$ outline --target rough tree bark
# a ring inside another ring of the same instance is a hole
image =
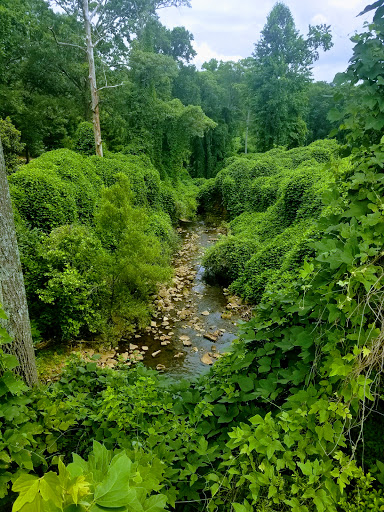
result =
[[[22,271],[16,236],[15,226],[9,189],[6,173],[2,144],[0,138],[0,301],[8,317],[4,325],[13,341],[9,348],[6,344],[3,349],[8,350],[17,357],[20,365],[17,369],[28,385],[35,385],[38,380],[29,317]]]
[[[94,56],[94,49],[92,39],[92,32],[88,0],[82,0],[82,6],[86,38],[87,56],[89,67],[89,76],[91,95],[91,99],[93,119],[93,126],[95,141],[96,155],[102,157],[103,155],[99,110],[99,98],[96,79]]]

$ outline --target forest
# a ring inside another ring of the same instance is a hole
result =
[[[250,56],[235,62],[212,59],[196,68],[193,34],[184,27],[166,28],[159,19],[160,8],[190,7],[189,0],[0,0],[0,510],[6,512],[357,512],[384,510],[384,387],[384,125],[384,0],[377,0],[360,13],[371,17],[352,38],[353,52],[346,70],[340,70],[331,83],[313,80],[313,64],[333,46],[331,25],[309,25],[307,35],[300,34],[288,5],[278,1],[269,13]],[[179,369],[194,357],[200,370],[190,374],[167,372],[166,352]],[[224,312],[211,311],[201,291],[206,286],[218,292]],[[208,329],[201,318],[215,318],[215,326]],[[209,347],[199,352],[199,339]]]

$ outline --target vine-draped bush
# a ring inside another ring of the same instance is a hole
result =
[[[306,148],[298,148],[288,151],[277,148],[264,154],[246,155],[229,159],[228,166],[218,173],[217,177],[202,185],[199,192],[200,208],[209,213],[218,208],[227,212],[232,220],[230,224],[230,236],[224,237],[206,254],[205,263],[208,274],[231,285],[231,290],[254,302],[258,302],[266,290],[282,282],[286,283],[296,278],[297,272],[305,257],[311,255],[313,251],[308,246],[308,241],[311,237],[314,222],[322,212],[322,193],[333,179],[335,171],[324,164],[337,158],[338,148],[334,140],[317,141]]]
[[[6,119],[0,119],[0,137],[3,149],[6,169],[7,175],[11,174],[17,170],[19,162],[19,157],[22,152],[24,148],[24,144],[20,140],[21,136],[21,132],[16,129],[9,117],[4,118]]]
[[[172,251],[176,247],[177,239],[171,223],[182,217],[194,217],[196,188],[189,177],[183,174],[178,179],[162,181],[158,172],[145,155],[128,155],[107,153],[105,158],[89,157],[64,149],[48,152],[10,176],[11,193],[17,215],[19,237],[27,291],[32,317],[41,332],[63,339],[105,332],[119,335],[137,325],[142,326],[148,321],[150,313],[149,298],[156,290],[156,285],[170,276],[169,264]]]
[[[77,152],[86,156],[90,156],[95,154],[95,140],[94,135],[93,124],[87,121],[80,123],[78,127],[74,136],[73,145],[73,149]]]
[[[38,228],[47,233],[52,229],[61,225],[77,221],[79,216],[77,208],[75,187],[62,179],[54,172],[35,168],[32,172],[27,166],[21,170],[15,173],[10,177],[10,186],[13,202],[23,220],[27,221],[30,226],[34,228]]]

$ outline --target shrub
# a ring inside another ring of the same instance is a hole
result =
[[[221,282],[226,285],[230,283],[240,275],[244,269],[246,264],[257,250],[259,244],[257,240],[251,238],[249,239],[244,238],[240,239],[232,235],[233,236],[223,237],[213,246],[207,250],[204,259],[204,264],[207,268],[206,272],[207,276],[211,275]]]
[[[73,145],[73,150],[86,156],[95,155],[95,138],[94,134],[93,125],[91,122],[83,122],[79,124],[79,125],[74,136]]]
[[[105,186],[110,187],[116,182],[119,174],[123,174],[127,176],[129,180],[133,194],[133,201],[135,205],[144,206],[155,208],[159,207],[160,199],[160,176],[158,172],[153,166],[148,158],[144,155],[124,155],[120,153],[114,154],[107,152],[105,158],[92,157],[90,160],[95,167],[95,170]]]
[[[211,180],[199,189],[200,208],[210,213],[217,205],[231,215],[230,235],[223,239],[207,252],[204,263],[208,275],[232,284],[230,289],[253,302],[259,302],[265,292],[278,287],[290,285],[296,279],[297,273],[305,258],[313,253],[307,242],[307,237],[312,236],[314,222],[321,214],[323,208],[322,195],[333,178],[333,172],[330,166],[324,168],[324,161],[329,161],[337,155],[337,144],[333,141],[318,141],[307,147],[287,151],[282,148],[276,148],[265,154],[248,155],[229,159],[229,165],[217,174],[215,179]]]
[[[10,118],[6,116],[5,120],[0,118],[0,137],[4,153],[4,156],[7,175],[11,174],[17,170],[19,162],[19,156],[22,152],[25,146],[20,140],[21,136],[21,132],[16,129],[12,123]]]
[[[173,223],[177,223],[179,219],[192,219],[195,217],[197,209],[197,202],[196,197],[198,189],[190,177],[179,177],[172,181],[169,179],[164,180],[161,184],[160,199],[161,208],[169,215]]]
[[[38,309],[39,324],[45,331],[65,339],[102,331],[105,321],[105,305],[108,295],[106,284],[107,275],[107,255],[97,237],[86,226],[74,225],[63,225],[53,230],[41,245],[40,259],[45,270],[41,285],[37,291],[40,301],[39,307],[35,305],[34,310]]]
[[[32,228],[38,228],[47,233],[48,233],[54,228],[64,224],[69,224],[78,220],[78,212],[76,202],[76,191],[73,185],[63,180],[51,171],[36,169],[32,170],[26,165],[22,170],[10,176],[10,189],[13,202],[23,219],[27,221]]]
[[[25,168],[28,172],[33,173],[37,171],[50,172],[55,174],[62,180],[72,186],[76,202],[77,210],[77,215],[76,220],[86,223],[91,223],[96,203],[99,197],[102,184],[101,180],[98,176],[91,160],[67,149],[61,149],[46,153],[37,159],[33,161]]]

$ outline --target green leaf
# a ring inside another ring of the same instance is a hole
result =
[[[60,482],[59,478],[57,474],[53,472],[48,472],[41,478],[40,483],[40,491],[42,498],[46,501],[52,501],[52,503],[58,507],[62,507],[62,494]]]
[[[297,464],[300,468],[305,476],[311,476],[312,474],[312,464],[309,460],[305,463],[298,462]]]
[[[247,392],[248,392],[254,389],[254,382],[252,378],[245,376],[243,376],[239,378],[238,377],[237,381],[242,391]]]
[[[144,504],[143,505],[143,510],[146,512],[159,512],[164,511],[166,506],[167,500],[166,496],[161,494],[157,494],[159,495],[154,495],[145,500]]]
[[[3,357],[4,366],[8,369],[11,370],[19,366],[19,362],[16,356],[9,354],[4,354]]]
[[[253,509],[246,499],[245,501],[244,499],[244,504],[234,503],[232,505],[235,511],[236,512],[252,512],[253,510]]]
[[[5,328],[4,328],[0,326],[0,345],[10,343],[12,342],[12,338],[9,335]]]
[[[384,0],[378,0],[378,1],[365,7],[366,8],[357,15],[357,16],[361,16],[383,5],[384,4]]]
[[[4,383],[12,394],[15,395],[21,394],[21,393],[26,391],[28,388],[25,383],[21,380],[21,378],[16,376],[15,374],[10,371],[6,371],[2,377],[2,379]]]
[[[92,460],[92,465],[103,475],[107,474],[109,464],[111,460],[110,453],[106,447],[94,440],[93,445],[93,452],[94,460]]]
[[[276,495],[277,493],[277,488],[275,486],[271,485],[270,487],[269,485],[268,498],[269,499]]]
[[[104,481],[96,487],[94,495],[95,502],[102,507],[121,507],[127,505],[128,503],[129,479],[131,475],[131,470],[132,462],[125,453],[115,456],[111,463],[106,477]]]
[[[12,487],[12,491],[19,493],[19,497],[18,497],[13,505],[12,512],[16,512],[20,510],[25,504],[33,502],[38,494],[39,490],[39,478],[36,476],[28,474],[22,474],[14,483]]]

